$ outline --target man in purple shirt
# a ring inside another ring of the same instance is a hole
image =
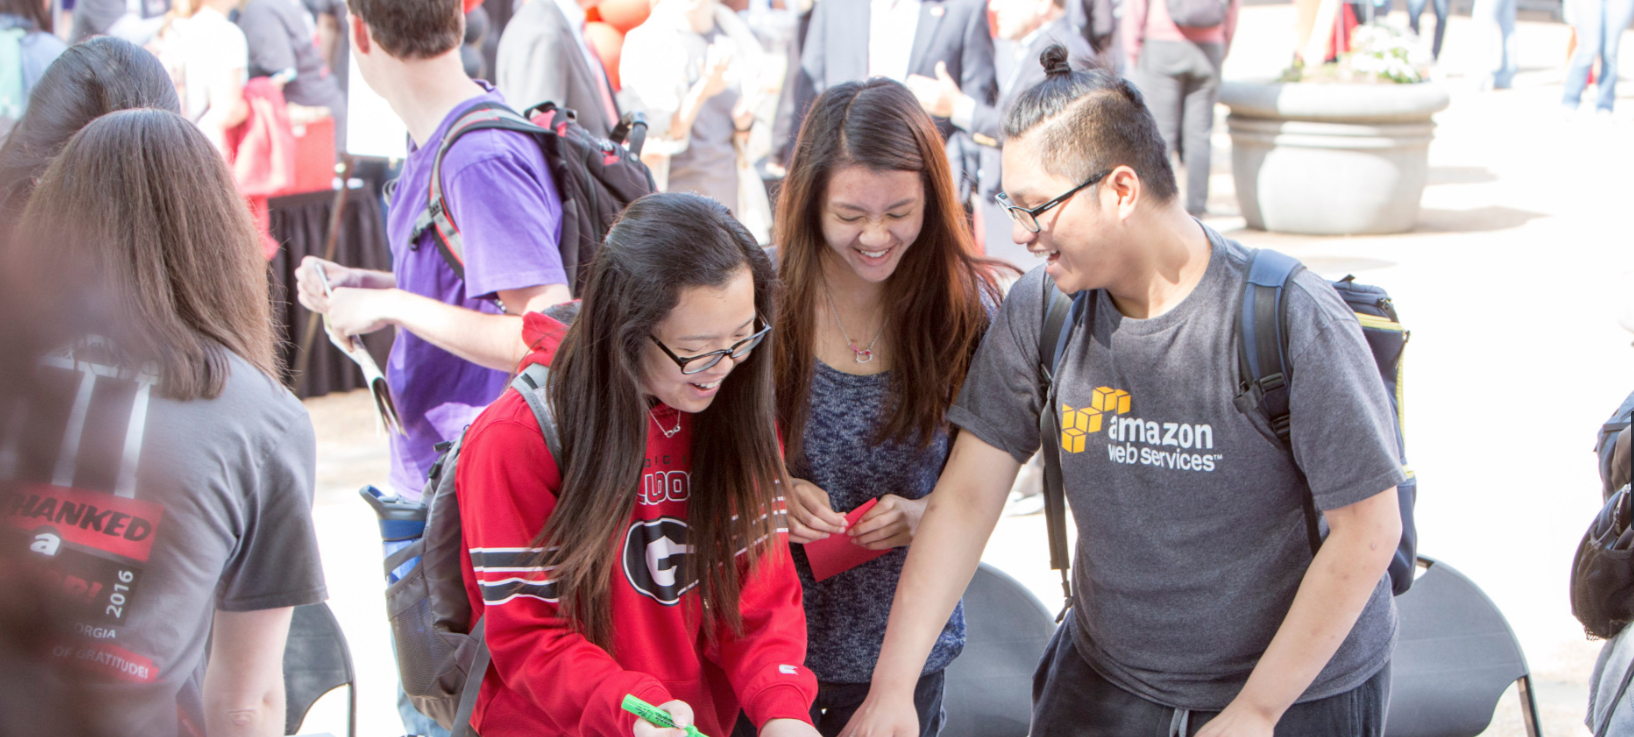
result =
[[[480,103],[505,100],[489,84],[466,77],[457,51],[464,32],[460,0],[350,0],[352,54],[366,82],[390,103],[410,131],[410,150],[386,215],[394,268],[391,273],[353,269],[308,256],[297,273],[301,303],[328,316],[337,332],[355,336],[391,326],[400,328],[385,370],[407,437],[392,436],[391,492],[418,499],[440,442],[451,440],[507,387],[508,375],[528,350],[521,337],[521,314],[571,299],[558,248],[562,212],[556,187],[538,145],[526,135],[500,130],[477,131],[461,137],[444,159],[442,174],[445,196],[463,235],[465,272],[463,281],[443,260],[430,232],[411,238],[416,217],[426,206],[433,162],[446,130],[463,112]],[[334,290],[326,299],[315,269],[322,268]]]

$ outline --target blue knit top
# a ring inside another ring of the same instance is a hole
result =
[[[921,499],[933,490],[950,452],[947,430],[939,430],[923,451],[912,441],[875,442],[877,429],[888,419],[890,372],[867,376],[850,375],[817,361],[810,388],[811,409],[805,426],[804,459],[793,468],[794,475],[827,490],[832,508],[842,515],[873,499],[890,493],[908,499]],[[807,666],[822,683],[868,683],[880,652],[893,599],[907,553],[906,546],[820,582],[814,580],[802,546],[795,545],[793,554],[804,591],[804,604],[808,625]],[[945,625],[923,669],[924,675],[941,671],[962,651],[965,641],[965,625],[961,603]]]

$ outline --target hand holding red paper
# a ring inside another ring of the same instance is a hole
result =
[[[805,544],[805,551],[815,579],[820,581],[884,555],[892,549],[909,544],[923,514],[927,500],[910,500],[894,495],[886,495],[865,503],[845,515],[846,527],[850,532],[843,535],[836,534]]]
[[[805,552],[815,580],[821,581],[886,554],[890,549],[871,550],[855,543],[851,535],[839,534],[805,544]],[[847,527],[853,527],[880,501],[876,499],[867,502],[845,516]]]
[[[833,511],[826,491],[808,481],[793,478],[785,498],[790,524],[790,539],[793,543],[804,544],[845,533],[848,525],[843,516]]]
[[[928,499],[909,500],[890,493],[859,509],[867,512],[847,526],[853,543],[872,550],[888,550],[892,548],[907,546],[911,543],[928,504]]]

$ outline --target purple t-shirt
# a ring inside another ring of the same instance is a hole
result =
[[[557,189],[538,145],[524,134],[498,130],[476,131],[462,136],[445,157],[442,168],[445,198],[463,237],[465,277],[463,282],[442,258],[430,232],[410,243],[415,218],[426,208],[431,172],[438,148],[449,126],[470,107],[485,102],[504,102],[503,96],[483,81],[485,93],[462,103],[444,119],[429,142],[411,146],[386,216],[396,282],[401,289],[446,303],[490,314],[500,314],[497,291],[567,283],[558,248],[562,210]],[[401,329],[392,348],[386,372],[407,435],[391,437],[392,463],[389,482],[393,492],[418,499],[437,454],[435,444],[457,438],[467,425],[508,386],[508,374],[467,361]]]

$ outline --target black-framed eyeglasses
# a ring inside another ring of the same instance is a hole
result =
[[[649,336],[654,343],[672,360],[676,363],[684,375],[698,374],[716,366],[724,358],[729,356],[736,361],[742,361],[761,343],[772,327],[757,314],[756,319],[762,326],[757,332],[726,349],[685,357],[679,356],[655,336]]]
[[[1038,233],[1041,229],[1036,217],[1065,202],[1078,192],[1096,183],[1112,172],[1108,170],[1100,173],[1053,199],[1039,206],[1032,208],[1024,208],[1013,203],[1005,193],[999,193],[997,199],[1012,220],[1020,224],[1031,233]]]

